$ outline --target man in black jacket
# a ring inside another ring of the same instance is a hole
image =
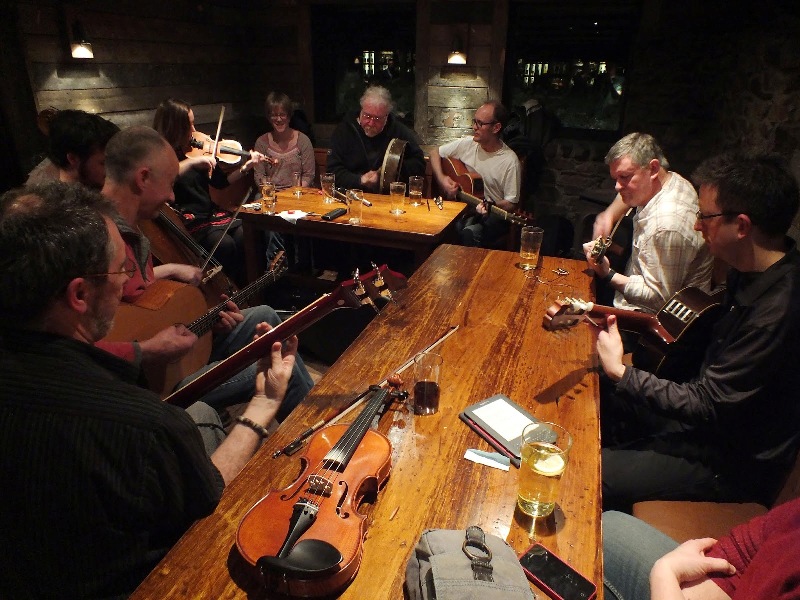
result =
[[[800,256],[794,242],[784,236],[797,213],[800,195],[796,181],[784,163],[772,156],[726,156],[709,159],[692,176],[699,189],[699,205],[694,229],[701,232],[712,255],[730,265],[723,317],[716,323],[699,374],[689,382],[677,383],[622,363],[623,349],[615,316],[608,317],[606,330],[598,334],[597,349],[602,369],[615,384],[614,393],[601,399],[603,507],[629,511],[632,504],[642,500],[667,499],[772,503],[795,457],[800,441],[800,380],[795,361],[800,351]]]
[[[331,149],[327,164],[327,171],[335,174],[337,187],[362,189],[369,192],[379,192],[379,174],[387,148],[394,137],[408,141],[404,152],[400,180],[405,181],[412,175],[424,175],[425,171],[424,155],[416,140],[416,134],[392,115],[393,103],[389,91],[381,86],[369,86],[360,99],[361,110],[357,113],[349,114],[334,132],[331,142]]]

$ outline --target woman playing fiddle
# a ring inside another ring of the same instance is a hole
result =
[[[216,158],[209,155],[188,157],[194,130],[194,115],[190,105],[183,101],[168,98],[158,106],[154,119],[153,128],[161,134],[174,149],[180,162],[179,175],[174,184],[175,204],[192,236],[205,248],[210,251],[220,242],[213,255],[223,266],[225,272],[239,283],[243,282],[244,249],[241,224],[238,220],[225,230],[234,217],[230,212],[215,204],[209,193],[209,186],[221,189],[238,180],[248,171],[268,158],[259,152],[251,151],[250,158],[237,169],[228,174],[218,166]]]
[[[292,102],[286,94],[279,92],[272,92],[266,97],[265,108],[266,115],[272,130],[259,137],[254,145],[256,151],[276,160],[275,162],[260,162],[255,165],[255,178],[257,182],[263,179],[271,180],[279,190],[294,186],[293,173],[301,172],[301,185],[305,187],[312,185],[315,175],[315,163],[313,146],[308,136],[289,126],[292,112]]]

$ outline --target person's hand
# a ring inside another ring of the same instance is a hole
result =
[[[185,159],[186,163],[189,168],[206,171],[213,169],[217,163],[216,159],[210,155],[199,155],[201,156],[192,157]]]
[[[240,167],[240,171],[244,172],[252,168],[257,164],[264,163],[273,164],[277,162],[276,160],[269,157],[260,152],[254,150],[250,150],[250,159]]]
[[[377,189],[379,181],[379,175],[378,171],[373,170],[367,172],[362,175],[360,179],[361,183],[364,188],[373,189]]]
[[[444,176],[439,182],[440,186],[445,194],[447,198],[455,198],[457,193],[459,189],[459,185],[453,179],[448,176]]]
[[[725,559],[708,557],[704,554],[717,542],[714,538],[690,539],[656,561],[651,572],[651,585],[660,581],[675,580],[679,583],[684,583],[694,581],[713,573],[732,575],[736,572],[735,567]]]
[[[610,263],[607,257],[605,255],[599,263],[592,256],[592,251],[596,241],[590,241],[583,244],[582,248],[587,261],[588,265],[595,273],[601,279],[606,277],[610,271]]]
[[[226,310],[220,311],[218,321],[214,323],[213,330],[215,334],[226,334],[233,330],[236,326],[244,320],[244,317],[237,305],[233,301],[229,300],[228,296],[223,294],[221,299],[226,300]]]
[[[485,202],[480,202],[475,208],[477,214],[484,216],[488,214],[489,212],[489,208],[487,203]]]
[[[606,320],[606,330],[602,331],[598,334],[597,342],[596,346],[601,365],[605,372],[613,381],[617,382],[621,380],[625,372],[625,368],[622,359],[624,353],[623,344],[618,328],[616,315],[609,315]]]
[[[607,210],[598,214],[593,225],[593,239],[596,239],[601,236],[608,237],[614,226],[614,216]]]
[[[179,324],[166,328],[147,340],[139,342],[143,363],[170,363],[178,360],[188,353],[197,340],[197,336],[183,325]]]
[[[192,285],[197,286],[201,283],[203,276],[201,269],[197,266],[179,263],[170,263],[155,268],[157,278],[166,278],[171,279]]]
[[[293,370],[298,344],[297,336],[293,336],[284,343],[277,341],[273,343],[269,353],[261,357],[257,364],[257,371],[255,385],[255,393],[251,403],[254,407],[272,411],[276,411],[283,399]],[[263,321],[257,325],[255,339],[266,333],[273,327]]]

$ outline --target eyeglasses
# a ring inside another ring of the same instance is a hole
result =
[[[367,121],[380,122],[386,119],[388,115],[378,116],[372,115],[362,111],[360,114],[360,119]]]
[[[479,128],[480,128],[486,125],[492,125],[498,122],[496,121],[483,121],[473,118],[473,125],[478,127]]]
[[[740,214],[740,212],[730,211],[725,211],[717,213],[711,214],[703,214],[699,209],[696,213],[696,217],[697,221],[703,221],[707,219],[723,216],[734,216]]]
[[[129,257],[126,257],[122,270],[113,272],[98,273],[88,274],[84,277],[97,277],[111,275],[126,274],[130,279],[136,272],[138,267],[135,261]]]
[[[289,118],[288,114],[283,113],[285,114],[274,114],[270,115],[270,119],[274,121],[285,120]]]

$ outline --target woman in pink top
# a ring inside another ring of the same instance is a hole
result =
[[[254,149],[278,161],[275,165],[264,163],[255,166],[255,183],[265,179],[272,181],[278,190],[294,186],[293,173],[301,172],[302,187],[313,185],[315,174],[314,150],[310,140],[305,134],[290,127],[289,123],[292,113],[292,102],[286,94],[272,91],[266,98],[265,107],[266,115],[272,129],[257,139]]]

